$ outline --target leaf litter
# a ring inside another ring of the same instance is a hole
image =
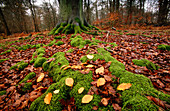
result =
[[[155,88],[169,94],[170,88],[170,76],[169,78],[170,63],[168,62],[170,53],[167,51],[157,50],[157,46],[160,44],[169,44],[169,41],[167,41],[167,36],[163,34],[160,38],[155,38],[156,35],[152,35],[149,39],[143,36],[139,36],[115,35],[109,36],[108,42],[116,43],[118,46],[109,50],[105,48],[112,46],[108,44],[99,43],[99,46],[90,46],[86,45],[81,49],[71,46],[69,42],[70,35],[66,35],[62,34],[61,36],[68,36],[64,39],[62,39],[65,45],[58,46],[54,44],[51,46],[44,46],[46,54],[43,56],[47,58],[50,57],[57,52],[66,52],[66,49],[74,49],[73,53],[66,53],[66,57],[70,64],[69,66],[63,66],[62,68],[65,70],[71,68],[75,70],[80,70],[83,74],[87,74],[90,70],[94,73],[93,78],[94,81],[90,84],[92,85],[87,94],[90,95],[96,94],[101,95],[103,99],[102,99],[101,103],[105,106],[111,103],[115,110],[121,110],[122,105],[121,96],[112,85],[113,84],[119,85],[119,78],[116,77],[109,72],[108,69],[112,62],[106,62],[101,60],[91,61],[89,60],[81,65],[80,58],[85,55],[86,55],[88,59],[95,59],[91,54],[97,54],[96,47],[102,47],[109,51],[114,58],[123,63],[128,71],[139,74],[143,74],[151,80]],[[21,47],[27,44],[34,45],[43,44],[47,45],[53,40],[54,36],[43,35],[44,37],[37,40],[33,37],[27,40],[19,40],[21,41],[11,43],[7,47],[12,50],[12,51],[5,55],[0,55],[0,59],[8,59],[0,64],[1,69],[0,74],[0,91],[6,90],[6,94],[2,95],[0,100],[0,109],[4,110],[29,109],[31,102],[42,95],[48,88],[53,82],[52,78],[48,76],[48,72],[45,72],[41,67],[35,68],[33,64],[28,62],[32,59],[33,52],[36,52],[36,47],[25,49],[27,50],[19,50],[13,46],[15,45]],[[159,70],[150,70],[145,67],[136,66],[132,61],[134,59],[143,59],[143,58],[147,59],[157,64],[161,67]],[[30,64],[23,70],[9,70],[11,66],[23,60]],[[152,101],[156,104],[164,109],[169,106],[167,103],[151,96],[147,96],[148,99]],[[75,109],[74,98],[67,101],[61,100],[61,102],[65,106],[64,110],[70,108]],[[26,81],[26,83],[18,84],[26,75],[31,72],[35,72],[36,76],[31,79]],[[28,90],[24,91],[22,89],[24,85],[31,82],[33,84]],[[94,37],[91,35],[81,34],[84,39],[91,39]],[[45,73],[37,83],[36,79],[40,77],[39,74],[43,74],[41,73]],[[99,37],[98,40],[105,41],[105,37]],[[51,57],[47,62],[55,61],[55,59]],[[102,85],[98,80],[103,77]],[[7,50],[0,48],[1,53]],[[98,109],[98,107],[94,105],[93,109]],[[47,103],[51,104],[50,103],[50,98]],[[113,77],[116,81],[112,81]],[[142,43],[147,42],[147,45]],[[88,49],[90,51],[87,53]],[[58,90],[55,92],[58,93]]]

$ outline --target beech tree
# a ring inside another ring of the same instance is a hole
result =
[[[82,32],[87,33],[89,33],[87,32],[93,28],[97,29],[98,30],[97,28],[88,24],[83,14],[83,0],[58,0],[59,4],[59,22],[53,29],[49,34],[50,35],[54,34],[55,35],[59,33],[63,33],[67,34],[72,33],[80,33]]]

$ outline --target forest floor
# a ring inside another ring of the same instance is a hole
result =
[[[113,57],[125,65],[126,70],[136,74],[141,74],[147,77],[151,80],[154,87],[158,90],[166,94],[170,94],[170,51],[166,50],[162,50],[158,49],[158,45],[163,44],[170,45],[170,35],[169,30],[138,30],[140,31],[132,30],[118,30],[116,31],[108,31],[100,35],[88,35],[83,33],[79,34],[84,40],[88,39],[98,44],[93,47],[87,44],[82,48],[77,47],[73,47],[70,42],[71,34],[67,35],[62,34],[54,36],[48,36],[47,32],[34,34],[30,37],[20,36],[16,38],[10,39],[4,39],[0,40],[0,77],[0,110],[28,110],[31,104],[35,99],[39,97],[47,90],[50,85],[54,83],[53,78],[48,76],[49,72],[48,71],[44,71],[42,67],[34,67],[34,63],[29,62],[33,59],[32,56],[37,49],[41,47],[45,48],[45,52],[43,57],[48,58],[58,52],[65,52],[65,56],[71,65],[81,64],[80,58],[86,55],[95,53],[95,47],[103,48],[108,50],[111,54],[112,58]],[[134,59],[146,59],[158,65],[160,68],[156,70],[151,70],[144,66],[139,66],[135,65],[132,61]],[[164,101],[159,100],[151,99],[153,102],[163,110],[167,110],[169,108],[170,104],[168,104]],[[21,61],[28,63],[23,70],[17,69],[10,69],[10,67]],[[35,72],[36,75],[23,83],[19,84],[19,82],[25,78],[30,72]],[[42,72],[45,76],[42,81],[38,82],[36,81]],[[119,110],[119,107],[122,107],[121,103],[116,107],[113,106],[115,110]],[[25,87],[24,85],[30,82],[32,83],[30,87]],[[113,48],[113,44],[108,43],[115,43],[118,45]],[[62,41],[60,45],[58,41]],[[73,49],[72,51],[68,51],[69,49]],[[116,82],[119,84],[119,81]],[[88,49],[93,48],[90,50]],[[121,99],[118,100],[121,101]]]

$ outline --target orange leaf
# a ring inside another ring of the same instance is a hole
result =
[[[68,66],[63,69],[64,70],[66,70],[72,67],[70,66]]]
[[[99,78],[97,81],[97,87],[104,85],[106,82],[104,78]]]
[[[108,100],[106,98],[102,98],[101,103],[105,106],[109,105],[108,104]]]
[[[84,91],[84,87],[82,87],[78,89],[78,93],[80,94]]]
[[[43,74],[45,73],[41,73],[39,77],[37,78],[37,82],[38,82],[42,81],[45,75]]]
[[[75,65],[71,66],[71,69],[81,69],[81,66],[79,65]]]
[[[66,78],[65,83],[66,85],[72,87],[74,82],[75,81],[71,78]]]
[[[84,95],[82,99],[81,103],[89,103],[93,98],[93,96],[91,95]]]
[[[133,85],[129,83],[121,83],[117,88],[117,90],[122,90],[125,91],[123,90],[128,89]]]
[[[100,68],[96,69],[95,73],[96,71],[96,74],[104,74],[104,67],[102,65]]]
[[[51,99],[52,97],[52,93],[49,93],[45,96],[44,101],[46,104],[50,104]]]

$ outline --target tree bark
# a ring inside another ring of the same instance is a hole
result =
[[[95,27],[88,24],[83,14],[83,0],[58,0],[59,4],[59,22],[55,27],[49,34],[50,35],[54,34],[55,35],[60,34],[58,33],[63,33],[67,34],[72,33],[82,33],[80,32],[89,33],[86,31],[88,31],[93,28],[97,29],[98,31],[99,29]]]
[[[158,17],[158,21],[157,21],[159,25],[165,25],[167,21],[167,16],[169,11],[170,5],[169,6],[170,2],[170,1],[166,0],[159,0],[159,10]]]
[[[33,4],[32,6],[31,0],[27,0],[29,1],[29,5],[31,5],[29,7],[31,11],[32,19],[33,19],[34,27],[35,32],[39,32],[39,30],[38,25],[36,21],[36,17],[35,10],[33,8]]]
[[[2,21],[4,25],[5,31],[5,33],[7,36],[12,34],[10,33],[12,32],[10,32],[6,21],[2,11],[0,6],[0,14]]]

